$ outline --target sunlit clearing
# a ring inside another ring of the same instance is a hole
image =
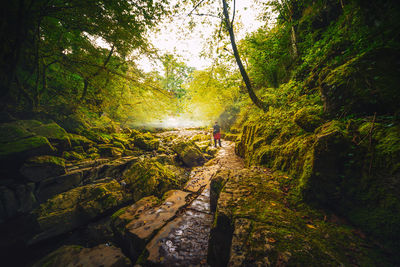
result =
[[[203,127],[209,125],[209,122],[197,120],[193,120],[184,116],[168,116],[163,119],[158,121],[154,121],[140,126],[144,126],[158,128],[184,128]]]

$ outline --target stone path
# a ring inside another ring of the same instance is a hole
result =
[[[243,163],[241,159],[234,154],[234,144],[230,142],[224,142],[223,147],[219,149],[215,158],[204,166],[193,169],[190,179],[182,191],[175,191],[186,197],[187,201],[185,206],[179,210],[173,218],[164,224],[149,241],[146,246],[148,253],[146,264],[152,265],[171,266],[207,266],[207,259],[208,243],[210,231],[213,220],[213,214],[210,207],[210,181],[217,171],[223,169],[239,169],[243,168]],[[168,203],[167,199],[162,205],[154,208],[155,211],[147,211],[148,214],[159,211]],[[139,217],[137,221],[149,220],[148,215],[143,214],[146,218]],[[139,235],[142,233],[136,233],[130,229],[132,234]],[[160,224],[166,221],[160,220]],[[144,225],[140,227],[150,227]]]

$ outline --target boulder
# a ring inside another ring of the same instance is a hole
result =
[[[115,147],[111,144],[102,144],[98,146],[99,153],[101,156],[108,157],[119,157],[122,155],[123,151],[121,148]]]
[[[305,107],[296,112],[293,119],[294,121],[299,127],[308,132],[312,132],[323,123],[323,121],[318,115],[319,112],[320,114],[320,110],[319,108],[309,107]]]
[[[68,160],[77,161],[81,161],[85,159],[85,156],[80,153],[79,153],[75,151],[64,151],[62,155],[62,157]]]
[[[180,183],[172,172],[156,161],[151,159],[139,159],[126,169],[122,175],[122,179],[124,180],[127,185],[127,189],[133,194],[133,197],[136,201],[145,196],[151,195],[155,195],[161,197],[163,193],[171,189],[179,187]]]
[[[150,134],[148,133],[144,133],[146,134],[139,134],[134,137],[134,145],[139,148],[146,151],[150,151],[157,150],[159,146],[159,139],[155,138]]]
[[[14,161],[15,160],[20,162],[30,157],[39,155],[48,154],[54,153],[55,149],[49,142],[47,138],[40,136],[33,136],[1,144],[0,149],[0,160]]]
[[[178,142],[173,146],[173,150],[175,151],[186,166],[190,167],[199,166],[205,163],[205,159],[199,148],[193,143],[191,142]]]
[[[68,136],[71,142],[71,144],[73,147],[80,146],[84,148],[84,149],[88,149],[92,147],[95,143],[87,138],[83,136],[77,134],[73,134],[69,133]]]
[[[58,148],[63,149],[67,149],[71,147],[71,144],[68,133],[56,123],[51,123],[47,124],[44,124],[30,129],[31,131],[40,136],[46,137],[48,140]]]
[[[4,124],[0,124],[0,143],[5,143],[14,142],[18,140],[34,136],[35,134],[27,130],[20,126],[16,123],[2,123]]]
[[[91,248],[84,248],[80,246],[73,245],[63,246],[55,251],[49,254],[32,266],[36,267],[40,267],[44,266],[48,267],[71,266],[75,266],[96,267],[100,266],[107,267],[127,267],[132,266],[131,261],[123,254],[119,248],[109,245],[104,244]]]
[[[36,191],[36,194],[39,202],[42,203],[48,199],[53,196],[69,190],[75,187],[79,186],[83,179],[83,171],[79,170],[78,171],[74,171],[60,176],[47,178],[40,182]]]
[[[32,212],[36,219],[39,229],[38,233],[28,243],[32,244],[48,238],[56,236],[88,223],[91,220],[107,212],[132,199],[131,195],[125,193],[121,185],[115,180],[87,185],[75,188],[55,196],[49,199]]]
[[[58,176],[66,173],[65,166],[65,159],[54,156],[46,155],[42,156],[38,156],[30,158],[21,166],[20,172],[24,177],[31,181],[36,182],[40,181],[49,177]]]
[[[24,184],[15,185],[11,188],[12,187],[0,186],[0,222],[1,222],[18,214],[19,213],[23,213],[31,211],[35,206],[37,202],[35,197],[33,193],[35,188],[35,183],[30,183]]]

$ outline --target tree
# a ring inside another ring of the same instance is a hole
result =
[[[49,98],[53,101],[55,97],[63,97],[73,104],[84,103],[90,94],[95,94],[107,87],[112,75],[123,75],[127,68],[125,60],[132,51],[139,50],[143,53],[147,53],[149,44],[145,37],[145,32],[159,22],[160,18],[168,12],[166,8],[167,0],[158,1],[146,0],[129,1],[121,0],[110,1],[106,0],[92,1],[68,0],[22,0],[18,1],[9,1],[2,6],[0,41],[0,105],[3,110],[9,105],[19,105],[21,109],[38,109],[41,100]]]
[[[230,39],[231,44],[235,59],[238,66],[244,82],[245,82],[246,88],[249,95],[252,101],[256,106],[265,111],[269,110],[267,104],[260,100],[254,92],[251,82],[247,73],[242,63],[237,47],[235,39],[235,37],[233,29],[233,24],[235,12],[235,8],[234,7],[232,21],[230,20],[227,3],[226,0],[222,0],[223,8],[224,19],[225,25],[229,33]],[[235,7],[235,0],[234,1],[234,5]]]

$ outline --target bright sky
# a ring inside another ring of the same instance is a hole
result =
[[[204,69],[212,64],[212,59],[206,58],[201,58],[200,55],[208,38],[211,36],[214,29],[208,25],[203,25],[199,22],[207,18],[203,16],[195,16],[197,23],[195,28],[190,32],[186,31],[187,35],[183,33],[188,26],[190,20],[186,13],[179,16],[176,16],[172,22],[164,23],[165,29],[155,33],[151,33],[150,39],[155,47],[164,52],[172,53],[181,55],[181,59],[189,66],[194,67],[197,69]],[[235,22],[240,22],[242,26],[236,34],[236,39],[237,41],[244,37],[246,33],[254,31],[264,24],[265,26],[265,22],[259,21],[257,19],[259,11],[254,8],[254,0],[236,0],[236,11]],[[161,70],[160,66],[156,65],[160,62],[152,62],[146,58],[142,58],[138,65],[147,72],[156,69]],[[219,18],[208,18],[209,19],[214,19],[215,23],[219,23]],[[196,12],[203,13],[201,9]]]

